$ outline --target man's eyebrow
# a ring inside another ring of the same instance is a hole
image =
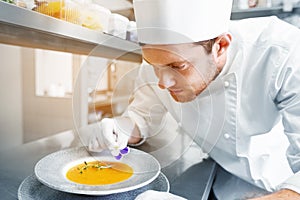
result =
[[[186,60],[182,60],[184,61],[177,61],[166,64],[161,65],[163,66],[171,66],[181,63],[186,62]],[[150,63],[147,59],[143,58],[149,65],[155,65],[155,62],[154,64]]]

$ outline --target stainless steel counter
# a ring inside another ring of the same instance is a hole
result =
[[[162,164],[162,171],[167,177],[170,183],[170,192],[180,195],[189,199],[207,199],[212,181],[213,175],[216,169],[216,164],[210,159],[206,159],[202,160],[204,156],[200,149],[193,143],[189,144],[189,148],[183,148],[181,153],[177,151],[171,151],[171,148],[178,148],[184,141],[189,142],[191,140],[186,140],[182,134],[178,134],[170,144],[172,145],[162,145],[162,142],[157,140],[160,136],[152,138],[139,148],[143,150],[147,151],[156,157]],[[29,143],[21,145],[15,148],[1,152],[0,155],[0,189],[1,199],[8,200],[13,199],[17,199],[17,195],[18,187],[25,178],[33,173],[34,167],[37,161],[48,154],[63,149],[78,146],[82,146],[77,136],[71,131],[67,131]],[[172,154],[177,155],[177,157],[168,156]],[[85,200],[85,195],[81,197]]]

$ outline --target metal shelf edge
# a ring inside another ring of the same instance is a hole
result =
[[[288,13],[298,13],[300,10],[300,5],[295,5],[291,11],[285,11],[283,10],[283,6],[270,7],[270,8],[265,7],[261,7],[245,9],[234,9],[231,14],[231,19],[235,20],[236,19],[240,19],[254,17],[262,17],[266,16],[283,14]]]
[[[83,54],[87,55],[91,53],[100,56],[111,58],[117,58],[137,62],[141,62],[141,54],[139,45],[135,43],[110,35],[89,29],[61,20],[13,5],[0,1],[0,42],[7,44],[18,45],[28,47],[39,48]],[[101,53],[96,51],[101,50]]]

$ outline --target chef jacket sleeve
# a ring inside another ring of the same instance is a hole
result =
[[[298,47],[291,48],[288,54],[289,57],[276,75],[275,82],[275,87],[273,91],[276,91],[276,95],[274,98],[278,108],[281,113],[282,117],[282,122],[284,127],[284,131],[290,143],[286,153],[287,158],[294,175],[288,178],[284,183],[280,185],[280,188],[287,188],[295,191],[300,194],[300,84],[300,60],[298,55],[297,55],[300,51],[299,44]]]
[[[147,138],[154,135],[163,128],[165,124],[164,121],[167,111],[160,99],[154,90],[158,90],[157,79],[154,74],[152,66],[146,64],[142,64],[139,69],[138,76],[135,82],[135,87],[133,96],[133,101],[131,102],[123,116],[127,116],[131,118],[136,124],[142,136]]]

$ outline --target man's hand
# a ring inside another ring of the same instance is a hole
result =
[[[94,123],[86,126],[79,129],[79,134],[85,146],[89,146],[88,147],[90,151],[99,152],[103,150],[108,149],[116,159],[121,159],[122,155],[128,153],[129,149],[127,145],[129,138],[128,133],[119,125],[115,119],[108,118],[104,118],[101,122]]]
[[[123,154],[127,154],[130,149],[126,146],[129,144],[133,146],[136,145],[140,145],[144,141],[141,136],[139,130],[135,124],[130,118],[126,117],[117,117],[115,118],[104,118],[99,122],[82,127],[78,131],[80,138],[84,145],[88,147],[90,151],[99,152],[105,149],[109,149],[113,155],[117,159],[121,158]]]
[[[89,142],[89,150],[94,151],[101,151],[104,149],[109,149],[112,153],[114,156],[118,156],[120,150],[124,149],[127,145],[129,137],[127,133],[123,132],[121,128],[119,126],[114,119],[106,118],[105,118],[98,124],[99,128],[99,129],[95,131]]]
[[[285,189],[281,190],[277,192],[264,196],[256,198],[248,199],[251,200],[300,200],[300,194],[288,189]]]

